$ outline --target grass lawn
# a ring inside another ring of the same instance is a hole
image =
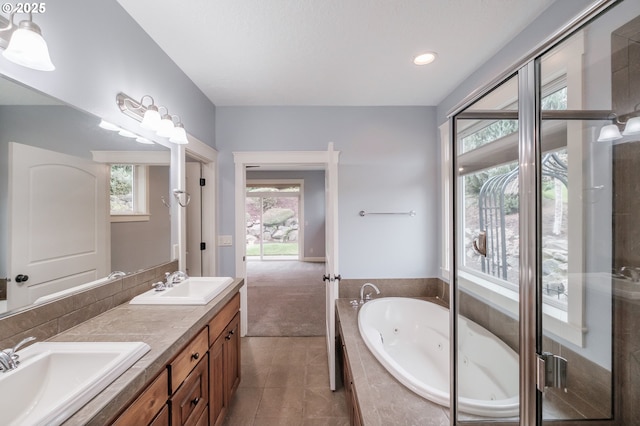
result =
[[[288,242],[286,243],[267,243],[263,244],[264,256],[274,255],[298,255],[298,244],[294,242]],[[251,245],[247,245],[246,250],[246,256],[260,256],[260,244],[253,244]]]

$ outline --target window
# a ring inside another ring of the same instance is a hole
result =
[[[148,199],[148,171],[147,166],[128,164],[113,164],[110,168],[110,200],[111,222],[142,221],[149,220]]]

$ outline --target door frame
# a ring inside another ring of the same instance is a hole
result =
[[[246,244],[244,244],[246,225],[243,219],[237,220],[245,217],[246,177],[246,166],[268,166],[274,169],[278,167],[289,170],[295,170],[295,166],[302,170],[308,170],[315,166],[319,170],[325,170],[332,160],[330,156],[330,151],[247,151],[243,152],[233,152],[235,167],[235,261],[235,276],[244,279],[246,283],[240,288],[241,304],[241,336],[246,336],[248,327],[247,302],[246,261]]]

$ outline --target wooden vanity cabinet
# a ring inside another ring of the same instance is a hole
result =
[[[338,353],[342,369],[342,379],[345,391],[345,397],[350,419],[350,425],[355,426],[360,426],[362,425],[360,408],[358,402],[355,386],[353,386],[353,380],[347,351],[341,333],[339,333],[337,345]],[[338,330],[340,330],[340,325],[338,321]]]
[[[116,420],[112,425],[117,426],[146,425],[163,426],[169,426],[169,409],[167,404],[169,384],[168,371],[165,369]]]
[[[113,426],[177,426],[181,425],[194,426],[219,425],[223,423],[231,399],[240,382],[240,297],[238,292],[205,327],[180,351],[160,374],[115,421]]]
[[[210,425],[219,425],[223,423],[231,399],[240,382],[240,336],[239,294],[233,298],[209,324],[209,341],[213,342],[209,348],[210,360],[210,377],[209,386],[210,402],[209,406],[210,416]]]

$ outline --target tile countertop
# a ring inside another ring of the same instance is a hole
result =
[[[412,392],[393,377],[375,358],[369,350],[360,335],[358,328],[357,317],[358,309],[351,306],[349,299],[337,299],[336,308],[344,341],[350,362],[353,384],[355,388],[361,412],[362,424],[366,426],[383,425],[409,425],[432,426],[439,425],[446,426],[450,425],[448,408],[429,401]],[[423,298],[435,303],[442,304],[439,298]]]
[[[207,324],[238,291],[245,281],[236,278],[228,288],[206,305],[191,306],[181,305],[138,305],[122,304],[89,320],[51,338],[50,341],[141,341],[146,343],[152,348],[130,368],[66,421],[62,424],[66,426],[86,425],[103,426],[110,423],[122,411],[126,404],[139,394],[166,366],[173,357]]]

